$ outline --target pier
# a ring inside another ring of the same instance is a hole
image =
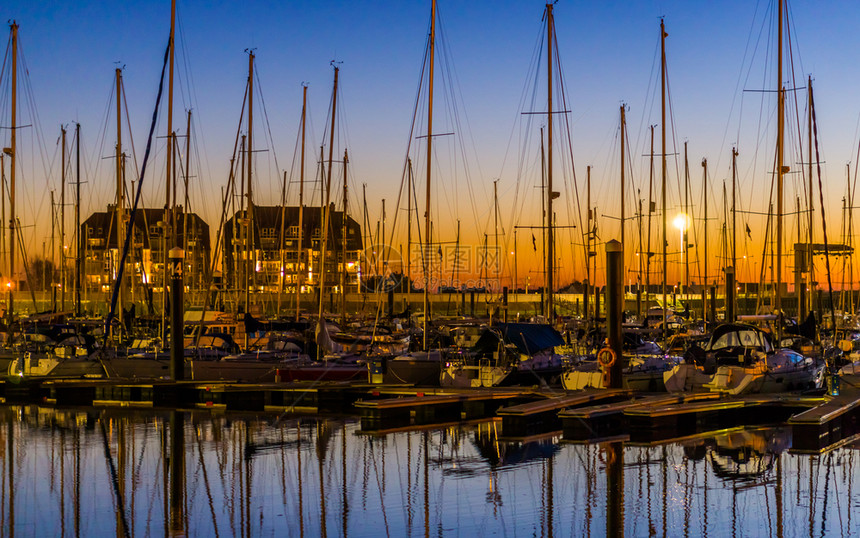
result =
[[[791,429],[794,451],[820,453],[860,434],[860,390],[854,389],[854,380],[845,380],[846,389],[839,396],[794,394],[790,393],[730,396],[707,392],[678,394],[656,393],[635,393],[625,389],[593,389],[570,391],[532,387],[515,387],[484,389],[450,389],[401,385],[381,385],[362,382],[225,383],[78,379],[43,379],[0,382],[0,403],[57,407],[131,408],[266,412],[282,415],[320,414],[359,415],[362,433],[379,434],[407,429],[475,421],[499,421],[502,439],[520,440],[551,433],[560,434],[565,442],[590,443],[619,438],[636,443],[647,443],[741,426],[786,424]]]

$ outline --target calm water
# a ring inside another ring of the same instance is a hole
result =
[[[495,422],[375,435],[363,434],[358,420],[207,412],[60,410],[35,407],[0,407],[0,532],[4,536],[161,536],[168,534],[198,536],[600,536],[624,534],[631,536],[860,536],[860,493],[854,489],[858,448],[851,444],[820,456],[792,453],[788,428],[741,430],[647,447],[624,443],[566,444],[557,436],[526,443],[499,440]]]

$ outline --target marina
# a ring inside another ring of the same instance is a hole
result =
[[[667,6],[686,15],[712,13],[695,36],[684,19],[657,16],[646,35],[586,20],[594,15],[618,19],[602,5],[577,6],[557,1],[528,6],[535,41],[523,41],[526,6],[501,2],[472,27],[467,75],[454,69],[456,37],[480,6],[430,0],[385,14],[376,5],[273,5],[237,63],[222,51],[237,35],[213,30],[225,21],[221,6],[169,0],[129,8],[149,34],[118,38],[110,50],[132,52],[135,63],[114,62],[101,117],[88,104],[61,125],[52,150],[42,130],[33,79],[64,106],[82,98],[57,91],[69,75],[45,49],[57,17],[17,2],[12,13],[0,77],[0,536],[497,536],[851,536],[860,534],[853,468],[860,443],[860,307],[853,213],[860,162],[860,143],[828,147],[832,159],[849,158],[841,178],[828,177],[824,149],[846,112],[833,113],[832,80],[805,71],[799,47],[812,15],[783,0],[761,0],[747,16],[752,20],[734,89],[691,79],[692,68],[725,71],[710,25],[729,21],[710,6]],[[645,98],[604,107],[597,80],[632,53],[636,59],[614,85]],[[479,88],[482,136],[473,134],[463,88]],[[298,66],[323,77],[285,91]],[[628,51],[609,53],[595,44],[618,32]],[[207,89],[197,94],[197,48],[205,53]],[[497,117],[505,108],[515,117],[505,142]],[[343,50],[318,71],[316,55],[331,46]],[[570,77],[565,65],[594,61],[601,62]],[[87,26],[80,47],[104,46]],[[509,57],[491,78],[475,59],[492,64]],[[308,29],[338,29],[322,44]],[[74,66],[66,36],[56,53]],[[509,78],[514,59],[525,64],[516,84]],[[701,142],[687,134],[685,123],[700,125]],[[393,127],[408,135],[394,151]],[[640,25],[643,7],[630,7],[631,20]]]

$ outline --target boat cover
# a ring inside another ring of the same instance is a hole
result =
[[[559,332],[549,325],[522,323],[501,323],[494,326],[494,329],[500,332],[506,343],[514,344],[521,354],[531,355],[565,343]],[[488,331],[475,344],[476,350],[488,345],[491,349],[496,347],[490,340],[498,341],[492,331]]]

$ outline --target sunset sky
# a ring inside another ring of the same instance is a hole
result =
[[[556,117],[572,126],[570,145],[556,126],[555,171],[559,233],[559,284],[584,278],[582,239],[573,173],[584,212],[586,167],[592,166],[592,206],[597,207],[599,242],[619,237],[619,105],[626,102],[630,165],[626,198],[629,217],[638,197],[648,200],[649,125],[656,125],[655,153],[660,153],[659,20],[665,16],[671,108],[667,124],[669,245],[671,281],[679,281],[679,233],[670,222],[682,209],[683,143],[688,142],[694,227],[689,243],[702,243],[702,158],[708,158],[710,275],[717,278],[723,218],[723,180],[731,192],[731,147],[738,145],[739,209],[739,278],[752,280],[761,266],[767,208],[775,152],[776,102],[776,88],[776,0],[703,2],[699,1],[577,2],[562,0],[554,8],[568,113]],[[298,172],[294,163],[303,82],[309,85],[308,174],[312,179],[327,123],[334,60],[341,69],[335,159],[350,151],[350,207],[360,209],[362,184],[366,184],[369,216],[374,228],[385,197],[390,227],[403,171],[430,18],[430,2],[178,1],[174,127],[184,135],[186,109],[194,110],[191,206],[216,229],[247,77],[248,49],[255,50],[259,87],[255,99],[255,143],[256,203],[269,205],[279,200],[283,170],[291,174],[289,203],[296,204]],[[518,282],[542,283],[539,230],[533,250],[531,231],[520,230],[513,244],[513,226],[540,226],[540,131],[546,117],[521,113],[546,111],[543,1],[505,0],[467,2],[440,0],[434,124],[436,146],[433,185],[434,240],[453,244],[459,219],[462,243],[477,252],[485,237],[494,244],[493,181],[498,180],[503,279],[508,286],[513,274],[511,251],[518,251]],[[50,190],[59,191],[59,126],[81,122],[86,173],[82,215],[102,209],[113,200],[113,148],[115,140],[112,94],[115,67],[122,66],[136,155],[141,162],[171,20],[169,0],[45,2],[8,0],[0,6],[2,20],[17,20],[27,75],[20,75],[18,124],[31,126],[19,131],[19,210],[32,255],[50,238]],[[854,179],[860,105],[857,100],[860,3],[845,1],[815,2],[808,0],[788,3],[791,56],[786,55],[784,76],[787,92],[786,162],[795,172],[806,159],[806,78],[813,76],[829,241],[841,242],[841,200],[847,189],[846,163]],[[412,147],[419,215],[423,214],[425,171],[426,102],[422,97]],[[146,204],[163,204],[164,139],[159,137],[144,191]],[[786,175],[786,212],[796,213],[796,196],[806,199],[803,175]],[[9,125],[10,84],[8,63],[0,81],[0,126]],[[628,265],[637,269],[638,223],[630,221],[624,247]],[[786,245],[797,239],[796,214],[786,218]],[[405,244],[404,200],[393,244]],[[654,214],[652,250],[659,250],[659,215]],[[816,190],[816,241],[823,241]],[[157,135],[166,135],[166,114],[161,113]],[[791,259],[785,258],[784,280],[791,280]],[[9,129],[0,131],[4,147],[9,146]],[[657,189],[660,181],[659,156],[654,166]],[[704,254],[693,248],[690,255],[701,260]],[[339,186],[332,199],[340,206]],[[695,282],[703,268],[692,269]]]

